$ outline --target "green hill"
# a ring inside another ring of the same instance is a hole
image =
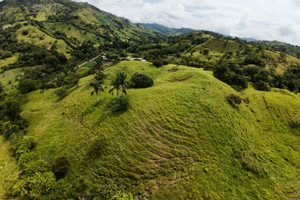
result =
[[[299,116],[300,104],[300,97],[287,91],[275,89],[271,92],[262,92],[248,89],[242,93],[237,92],[227,85],[214,78],[211,72],[183,66],[168,65],[158,69],[149,64],[136,61],[125,61],[108,68],[106,72],[111,74],[107,80],[107,85],[117,71],[125,71],[130,76],[137,71],[150,75],[154,80],[154,86],[146,89],[130,89],[128,92],[130,104],[128,111],[117,115],[110,114],[107,105],[112,97],[105,92],[101,95],[101,104],[95,105],[96,98],[90,95],[92,88],[88,85],[93,79],[92,75],[80,80],[79,87],[72,89],[68,96],[59,101],[53,90],[46,91],[47,98],[38,91],[27,94],[22,109],[22,116],[30,122],[25,138],[34,138],[37,147],[32,151],[42,159],[50,163],[56,158],[64,156],[70,160],[71,166],[66,178],[58,182],[61,190],[52,190],[47,193],[49,198],[59,194],[64,199],[84,196],[93,199],[107,199],[118,191],[132,192],[135,196],[151,199],[286,199],[299,198],[299,129],[291,126]],[[227,96],[232,93],[238,95],[244,100],[240,105],[228,103]],[[80,188],[80,193],[75,192]]]
[[[3,0],[0,5],[0,199],[32,199],[36,200],[77,199],[105,200],[170,199],[300,199],[300,145],[299,141],[300,113],[300,59],[259,44],[253,43],[207,31],[196,31],[185,34],[175,34],[171,37],[164,37],[159,33],[100,10],[86,3],[77,3],[67,0]],[[119,96],[109,94],[113,86],[118,89]],[[134,88],[137,84],[130,80],[139,81],[144,88]],[[121,77],[126,78],[124,84]]]

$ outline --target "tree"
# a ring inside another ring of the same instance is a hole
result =
[[[25,94],[29,92],[34,91],[36,88],[36,81],[31,79],[25,79],[21,81],[20,81],[18,86],[18,90],[23,94]]]
[[[92,96],[95,92],[97,99],[97,103],[99,100],[99,95],[100,91],[104,91],[104,89],[102,85],[102,82],[98,81],[96,81],[91,83],[90,82],[90,86],[92,86],[94,90],[91,92],[91,94]]]
[[[126,88],[127,90],[128,86],[128,83],[125,81],[127,76],[124,72],[119,72],[116,77],[115,80],[113,80],[111,84],[112,84],[113,88],[111,89],[110,89],[109,93],[113,94],[114,90],[118,91],[117,92],[117,97],[121,96],[120,95],[120,89],[122,93],[127,94]]]
[[[20,118],[21,109],[20,104],[20,103],[16,98],[10,97],[9,99],[8,97],[5,103],[5,112],[4,110],[5,115],[11,119],[13,121],[14,121]]]
[[[153,79],[149,76],[145,74],[141,73],[138,73],[138,72],[134,74],[131,78],[131,84],[130,86],[134,88],[145,88],[153,86]]]

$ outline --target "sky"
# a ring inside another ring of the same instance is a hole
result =
[[[175,28],[191,28],[199,30],[207,30],[238,37],[245,38],[252,38],[260,40],[276,40],[298,45],[300,45],[300,0],[210,0],[76,0],[88,2],[102,10],[109,12],[118,16],[127,18],[136,23],[156,23]]]

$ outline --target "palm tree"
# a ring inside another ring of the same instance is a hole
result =
[[[121,96],[119,95],[120,91],[125,94],[127,94],[127,93],[126,89],[128,88],[128,84],[125,80],[127,76],[124,72],[119,72],[118,74],[117,72],[117,77],[113,80],[111,84],[114,87],[108,91],[110,92],[108,93],[112,93],[112,95],[115,89],[117,92],[117,97]]]
[[[97,99],[97,103],[99,100],[99,95],[100,91],[104,91],[104,89],[102,85],[102,82],[98,81],[90,83],[90,87],[91,85],[94,89],[91,93],[92,96],[95,92]]]

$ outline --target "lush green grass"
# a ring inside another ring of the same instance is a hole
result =
[[[2,82],[6,89],[13,89],[16,85],[17,87],[18,82],[16,81],[16,77],[19,76],[23,75],[24,73],[24,69],[20,68],[19,69],[15,69],[7,71],[2,74],[0,74],[0,82]]]
[[[146,89],[129,89],[130,107],[127,112],[117,115],[109,114],[106,105],[112,97],[106,92],[102,94],[100,104],[95,106],[96,97],[90,95],[92,88],[88,85],[94,76],[89,76],[80,80],[79,87],[59,102],[53,90],[47,90],[47,99],[38,91],[28,94],[22,116],[29,120],[28,136],[33,136],[37,142],[37,152],[50,160],[60,156],[68,156],[73,166],[67,176],[68,181],[80,176],[89,181],[99,182],[100,177],[120,178],[132,192],[146,196],[150,199],[273,199],[298,198],[300,158],[299,130],[290,128],[290,124],[300,111],[300,96],[281,90],[270,92],[260,92],[250,88],[242,93],[237,93],[227,85],[213,77],[212,73],[198,69],[180,66],[178,71],[169,71],[174,65],[164,66],[158,69],[147,63],[135,61],[124,61],[105,70],[110,74],[107,81],[112,80],[116,72],[123,71],[129,74],[128,79],[135,72],[143,72],[154,78],[154,86]],[[249,97],[250,103],[232,107],[225,98],[231,93],[239,94],[242,98]],[[92,159],[87,152],[93,147],[94,142],[103,140],[107,139],[102,154]]]
[[[0,136],[0,199],[6,199],[4,195],[5,195],[5,191],[3,187],[3,184],[5,180],[12,180],[18,176],[18,168],[15,160],[12,156],[10,150],[10,145],[9,141],[5,141],[3,136]]]
[[[10,65],[8,64],[12,64],[16,62],[17,62],[19,54],[18,56],[18,54],[14,54],[13,56],[9,58],[3,59],[0,60],[0,69],[5,66]]]

